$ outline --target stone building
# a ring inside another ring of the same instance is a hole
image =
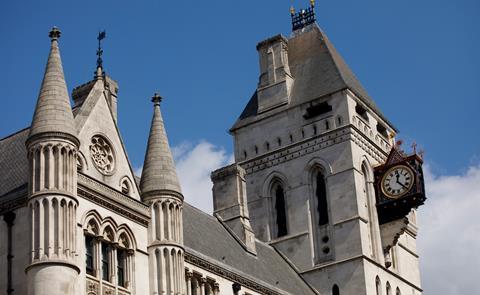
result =
[[[297,14],[292,11],[293,31],[289,38],[278,35],[258,43],[260,74],[256,90],[231,130],[234,140],[235,163],[212,172],[214,217],[185,203],[177,176],[161,113],[161,97],[156,94],[152,97],[153,111],[142,176],[134,176],[117,124],[118,83],[104,73],[101,61],[93,80],[74,88],[72,108],[64,77],[59,48],[60,31],[54,27],[50,33],[51,46],[43,81],[31,125],[0,140],[0,238],[0,294],[74,294],[155,294],[159,295],[286,294],[421,295],[416,238],[415,209],[402,220],[402,227],[380,225],[378,220],[372,167],[386,161],[396,130],[379,109],[314,20],[313,6]]]

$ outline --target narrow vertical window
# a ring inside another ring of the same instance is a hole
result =
[[[286,214],[285,197],[283,188],[280,185],[275,188],[275,205],[276,215],[277,233],[277,237],[281,237],[287,235],[287,227]]]
[[[399,288],[397,287],[396,291],[396,295],[401,295],[401,292]]]
[[[94,260],[93,256],[94,250],[94,240],[92,236],[86,235],[85,238],[86,259],[86,273],[90,275],[94,275]]]
[[[339,287],[335,284],[332,288],[332,295],[340,295]]]
[[[117,284],[122,287],[125,287],[125,275],[126,257],[126,251],[122,249],[117,249]]]
[[[386,295],[392,295],[391,292],[391,287],[389,283],[390,282],[387,282],[386,287]]]
[[[326,120],[325,123],[325,129],[328,130],[330,129],[330,125],[328,120]]]
[[[325,179],[323,174],[319,172],[317,175],[316,180],[316,195],[317,199],[318,225],[321,226],[327,224],[328,224],[329,220],[328,214],[327,195]]]
[[[102,270],[102,279],[106,281],[109,281],[109,266],[110,268],[109,259],[109,248],[107,244],[103,242],[101,244],[101,250],[102,256],[101,260]]]
[[[381,282],[378,276],[376,278],[376,295],[382,295],[381,292]]]

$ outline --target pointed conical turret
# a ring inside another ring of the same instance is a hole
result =
[[[160,103],[162,99],[157,93],[151,98],[154,105],[154,112],[149,136],[148,143],[141,179],[140,188],[142,192],[142,198],[145,199],[152,196],[160,196],[162,195],[175,196],[183,199],[172,155],[170,149],[160,109]]]
[[[44,134],[49,134],[53,133],[66,135],[75,138],[76,134],[74,126],[74,121],[63,70],[58,43],[61,32],[58,28],[53,27],[49,35],[51,39],[51,47],[45,72],[37,103],[30,130],[30,138]]]

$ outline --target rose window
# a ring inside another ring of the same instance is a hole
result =
[[[103,174],[108,175],[113,173],[115,166],[115,160],[113,150],[111,146],[107,140],[101,136],[97,135],[92,138],[90,148],[90,154],[94,164],[97,169]]]

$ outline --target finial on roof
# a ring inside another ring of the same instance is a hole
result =
[[[50,32],[49,31],[49,36],[51,39],[51,41],[55,41],[59,39],[61,35],[61,31],[57,28],[59,27],[53,26]]]
[[[295,13],[295,9],[293,5],[290,7],[290,14],[293,16]]]
[[[106,32],[105,30],[98,32],[98,38],[97,36],[98,44],[98,48],[96,53],[97,57],[97,69],[95,73],[95,78],[100,79],[98,78],[102,78],[105,75],[103,71],[103,60],[102,58],[103,50],[101,47],[101,40],[105,39],[106,37]]]
[[[155,106],[156,105],[160,105],[160,103],[163,99],[163,97],[162,97],[156,92],[155,92],[153,97],[151,98],[153,99],[151,99]]]
[[[315,7],[315,0],[310,0],[310,3],[311,7]]]

